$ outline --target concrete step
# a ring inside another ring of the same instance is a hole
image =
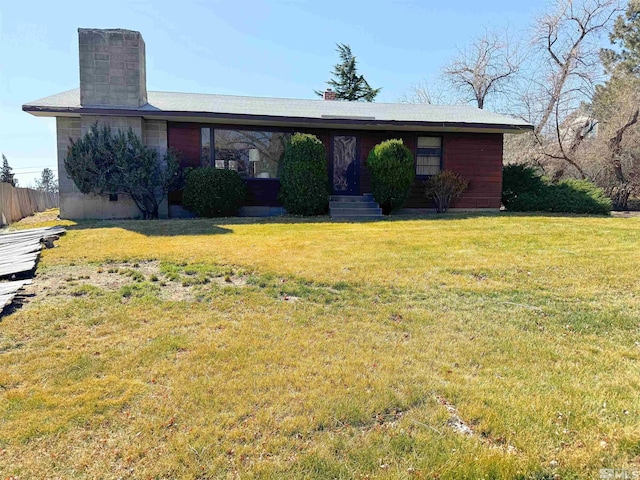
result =
[[[384,215],[360,215],[354,216],[340,215],[338,216],[331,216],[331,220],[342,221],[353,221],[374,220],[379,220],[384,219]]]
[[[362,209],[375,208],[379,208],[379,205],[375,202],[372,201],[368,202],[337,202],[334,201],[330,202],[330,209]]]
[[[370,202],[374,201],[372,194],[364,194],[360,196],[338,195],[330,195],[330,202],[346,202],[350,203],[355,202]]]
[[[338,211],[334,210],[329,211],[332,218],[336,217],[345,216],[355,217],[362,216],[382,216],[382,212],[380,208],[376,209],[358,210],[353,210],[343,209]]]
[[[383,218],[382,211],[378,204],[373,198],[372,194],[365,194],[361,196],[333,195],[330,198],[330,217],[335,220],[353,221],[368,220],[378,220]]]

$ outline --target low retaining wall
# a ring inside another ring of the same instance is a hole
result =
[[[0,225],[6,225],[17,221],[25,217],[32,215],[36,212],[43,211],[50,208],[54,208],[58,207],[58,195],[35,190],[27,188],[16,188],[5,182],[0,182]]]

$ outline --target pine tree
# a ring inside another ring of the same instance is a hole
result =
[[[601,52],[601,58],[608,73],[617,74],[625,74],[640,75],[640,0],[630,0],[624,16],[620,15],[616,20],[613,30],[610,34],[610,40],[612,44],[617,46],[617,49],[603,49]]]
[[[337,50],[341,61],[335,65],[332,73],[334,77],[326,83],[335,90],[336,95],[336,99],[351,101],[363,101],[372,102],[382,88],[373,89],[362,75],[358,75],[356,58],[353,54],[349,45],[343,44],[337,44]],[[315,90],[315,94],[323,97],[323,92]]]
[[[41,178],[36,180],[36,189],[42,191],[49,193],[58,193],[58,183],[52,170],[48,168],[44,168],[41,174]]]
[[[0,182],[8,183],[13,186],[17,188],[18,182],[14,177],[16,175],[12,173],[12,169],[9,165],[6,155],[2,154],[2,167],[0,171]]]

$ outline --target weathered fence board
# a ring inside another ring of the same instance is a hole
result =
[[[60,226],[45,228],[26,230],[0,234],[0,278],[7,277],[17,274],[22,274],[34,270],[43,245],[42,240],[63,234],[66,230]],[[0,281],[0,316],[6,306],[10,304],[15,296],[24,285],[31,283],[31,280],[18,280],[16,281]]]
[[[5,182],[0,182],[0,225],[10,224],[23,218],[31,215],[36,212],[59,206],[58,195],[54,194],[26,188],[17,188]]]

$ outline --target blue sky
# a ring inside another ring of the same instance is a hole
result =
[[[0,152],[6,155],[22,187],[31,183],[45,166],[56,170],[55,120],[34,117],[21,111],[21,104],[78,86],[77,28],[124,28],[141,31],[147,46],[147,89],[155,90],[302,98],[314,98],[313,89],[323,89],[337,58],[335,47],[336,42],[349,44],[359,61],[359,70],[373,87],[383,87],[378,101],[394,102],[414,84],[435,78],[444,64],[473,37],[490,28],[508,27],[518,35],[525,34],[533,17],[544,8],[546,1],[468,0],[440,2],[410,0],[396,1],[306,1],[300,0],[264,1],[218,0],[182,1],[145,0],[97,2],[87,1],[18,1],[0,0]]]

